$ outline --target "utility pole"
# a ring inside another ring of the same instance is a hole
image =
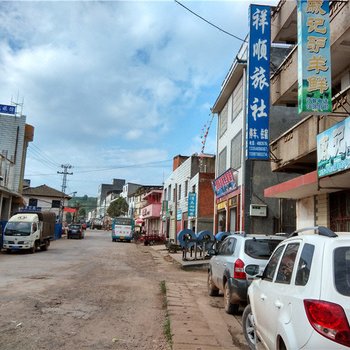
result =
[[[59,171],[57,171],[58,174],[62,174],[63,175],[61,192],[62,192],[62,196],[60,210],[59,216],[60,220],[61,225],[62,224],[63,218],[63,209],[64,199],[67,181],[67,175],[73,175],[73,172],[68,172],[68,169],[70,169],[73,167],[69,164],[62,164],[61,167],[62,168],[65,170],[61,172]]]

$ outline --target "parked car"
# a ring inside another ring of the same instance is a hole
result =
[[[311,229],[296,231],[291,237],[280,243],[272,255],[262,275],[252,282],[248,290],[249,303],[243,314],[243,330],[250,349],[260,348],[281,350],[316,349],[338,350],[350,348],[350,233],[336,233],[324,227],[314,227],[313,233],[307,232]]]
[[[248,235],[243,232],[237,232],[226,237],[221,244],[219,249],[215,255],[209,260],[208,277],[207,283],[209,296],[217,296],[221,290],[224,294],[224,307],[226,312],[230,314],[237,313],[240,305],[246,304],[247,300],[247,289],[254,276],[262,272],[270,256],[276,247],[284,238],[283,236],[265,235]]]
[[[81,224],[74,223],[69,226],[67,235],[67,239],[76,238],[83,239],[84,237],[84,231]]]

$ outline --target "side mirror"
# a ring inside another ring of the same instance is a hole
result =
[[[249,275],[253,277],[259,276],[258,275],[260,271],[260,269],[259,265],[250,264],[252,265],[247,265],[245,269],[245,272]]]
[[[216,250],[212,248],[213,249],[209,249],[207,252],[207,253],[209,256],[213,256],[217,255],[217,251]]]

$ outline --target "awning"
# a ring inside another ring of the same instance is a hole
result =
[[[309,173],[281,183],[267,188],[264,191],[264,196],[268,198],[278,198],[299,199],[308,197],[319,194],[335,192],[347,189],[350,189],[350,171],[348,171],[330,176],[325,177],[318,179],[317,170]]]

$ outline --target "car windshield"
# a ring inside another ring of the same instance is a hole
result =
[[[29,222],[8,222],[5,228],[4,236],[29,236],[31,232],[31,223]]]
[[[337,291],[341,294],[346,296],[350,296],[350,247],[341,247],[334,250],[334,270],[335,284]]]
[[[73,229],[80,229],[81,225],[71,225],[70,228]]]
[[[272,239],[257,239],[253,238],[253,239],[246,240],[245,245],[245,253],[251,257],[257,259],[263,259],[268,260],[274,250],[281,241],[282,240]]]

